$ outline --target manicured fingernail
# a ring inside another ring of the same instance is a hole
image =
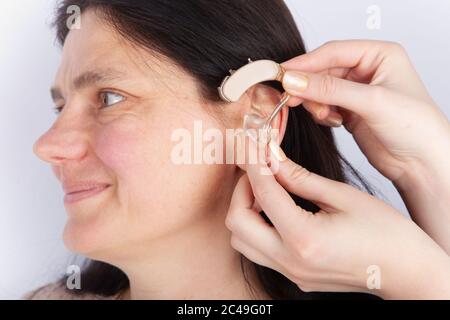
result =
[[[329,126],[336,127],[340,127],[342,125],[343,121],[343,120],[342,116],[336,114],[332,114],[325,120],[331,125]]]
[[[299,94],[303,92],[307,89],[308,85],[308,77],[305,75],[299,72],[295,71],[286,71],[283,78],[283,85],[284,89],[292,94]]]
[[[324,114],[326,111],[326,107],[322,106],[319,104],[318,103],[317,109],[315,111],[317,119],[319,119],[320,120],[324,118]]]
[[[271,140],[269,144],[269,148],[272,154],[278,161],[282,162],[286,160],[287,158],[285,154],[279,145],[273,140]]]

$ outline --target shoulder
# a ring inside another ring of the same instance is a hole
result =
[[[110,297],[105,297],[98,295],[87,293],[76,293],[66,288],[65,284],[59,283],[52,283],[41,287],[31,291],[25,294],[22,299],[25,300],[114,300],[118,298],[118,294]]]

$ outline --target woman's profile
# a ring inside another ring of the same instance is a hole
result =
[[[231,164],[175,164],[172,160],[173,148],[172,133],[181,128],[194,135],[194,121],[201,121],[204,130],[218,127],[223,133],[227,128],[241,128],[243,116],[251,109],[275,102],[283,90],[277,82],[258,85],[247,93],[245,103],[229,105],[222,102],[216,89],[230,69],[237,69],[249,59],[269,59],[280,63],[306,52],[302,38],[291,14],[283,0],[183,1],[64,0],[59,3],[55,23],[59,43],[63,46],[62,59],[51,90],[58,114],[52,126],[35,144],[34,151],[43,160],[49,163],[66,194],[65,205],[68,217],[63,236],[65,245],[72,251],[88,259],[81,274],[81,290],[66,289],[66,279],[35,290],[26,296],[30,299],[304,299],[341,297],[375,298],[369,294],[347,293],[306,293],[282,274],[246,259],[230,245],[230,234],[224,223],[234,186],[242,173],[238,166]],[[288,157],[312,172],[334,180],[355,184],[370,192],[369,187],[339,154],[330,128],[317,124],[303,108],[290,108],[288,118],[281,125],[283,134],[282,147]],[[81,9],[80,28],[67,28],[67,8],[74,5]],[[314,211],[318,209],[314,204],[293,195],[295,202],[307,210]]]

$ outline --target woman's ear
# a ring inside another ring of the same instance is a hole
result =
[[[242,118],[246,115],[256,115],[265,119],[267,119],[272,113],[282,98],[282,93],[271,87],[261,84],[257,84],[249,89],[245,94],[246,103],[242,105],[246,106],[243,111]],[[280,145],[285,135],[289,111],[287,106],[281,109],[281,110],[271,123],[272,129],[278,130],[278,143]]]

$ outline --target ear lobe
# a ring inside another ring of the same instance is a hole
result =
[[[282,93],[271,87],[261,84],[257,84],[249,89],[246,94],[250,100],[250,110],[247,110],[246,116],[257,117],[265,120],[268,119],[282,98]],[[281,108],[281,110],[271,123],[272,128],[279,130],[278,141],[279,145],[283,139],[286,129],[288,117],[288,106]]]

